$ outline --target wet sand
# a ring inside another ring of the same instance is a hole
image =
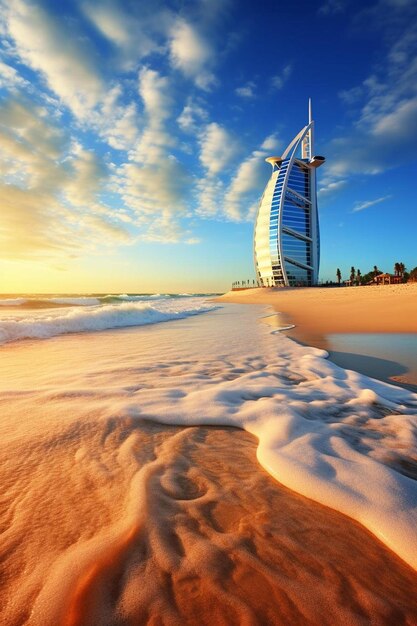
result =
[[[217,299],[221,301],[243,304],[267,304],[272,306],[278,314],[270,318],[270,323],[279,328],[294,325],[296,327],[285,331],[288,336],[304,344],[324,349],[332,353],[333,347],[327,336],[338,333],[417,333],[417,282],[398,285],[322,288],[251,289],[229,292]],[[380,375],[383,363],[375,363],[374,376],[400,383],[414,391],[417,389],[417,376],[390,374],[390,368],[385,368],[386,377]],[[333,360],[343,367],[361,370],[361,355],[348,354],[340,355],[334,353]],[[369,370],[370,360],[365,374],[372,375]]]
[[[91,480],[91,459],[78,459],[76,478],[71,467],[79,445],[73,428],[43,444],[50,454],[41,474],[29,458],[24,462],[32,465],[35,499],[26,498],[24,509],[20,511],[21,541],[7,543],[7,515],[2,511],[1,523],[6,535],[2,553],[0,604],[4,607],[3,626],[38,625],[92,626],[141,625],[303,625],[366,624],[385,625],[417,623],[416,573],[359,525],[340,514],[289,491],[274,480],[256,463],[256,438],[235,428],[171,427],[140,421],[117,419],[110,424],[90,419],[84,423],[84,446],[88,451],[101,438],[104,447],[100,458],[96,459],[108,476],[98,483]],[[132,477],[138,469],[142,477],[135,489],[135,517],[118,527],[131,498]],[[1,484],[28,494],[27,484],[20,484],[19,475],[9,475],[7,461],[2,468]],[[132,438],[131,452],[134,463],[126,473],[115,461]],[[37,553],[44,566],[27,571],[28,556]],[[47,496],[51,476],[62,497],[57,500]],[[24,505],[18,502],[16,512]]]
[[[285,488],[262,469],[256,457],[258,440],[247,432],[224,426],[169,426],[148,422],[138,412],[147,393],[156,398],[172,390],[172,405],[179,392],[202,381],[209,387],[245,374],[245,359],[253,356],[230,351],[226,365],[221,352],[214,359],[201,350],[201,336],[209,335],[216,356],[220,339],[207,331],[223,327],[216,315],[145,328],[63,336],[43,342],[29,341],[3,346],[0,364],[0,581],[1,626],[177,626],[181,625],[258,626],[412,625],[417,623],[417,573],[354,520]],[[253,342],[270,346],[270,335],[255,330],[262,327],[255,321]],[[178,342],[189,344],[190,355],[202,354],[198,363],[185,352],[179,355]],[[258,358],[249,364],[257,373],[269,365]],[[229,336],[237,321],[232,311],[224,337]],[[227,394],[222,400],[222,415],[233,405]],[[207,407],[201,404],[193,419],[204,418]],[[138,407],[131,415],[127,408]]]

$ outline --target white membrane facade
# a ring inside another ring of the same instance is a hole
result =
[[[312,121],[310,100],[309,105],[309,122],[290,143],[281,157],[271,156],[266,159],[272,166],[272,174],[267,184],[260,202],[255,226],[254,243],[255,268],[258,284],[262,286],[310,286],[318,283],[319,261],[319,230],[316,191],[316,168],[323,164],[325,159],[321,156],[313,156],[313,134],[314,122]]]

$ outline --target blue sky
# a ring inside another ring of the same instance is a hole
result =
[[[318,172],[319,205],[322,255],[320,276],[322,280],[334,279],[337,266],[347,278],[352,264],[364,273],[376,265],[389,272],[397,260],[410,269],[417,265],[416,225],[417,65],[417,4],[415,0],[335,0],[287,2],[276,1],[198,0],[177,2],[102,0],[43,1],[7,0],[1,4],[2,51],[0,58],[0,292],[36,291],[225,291],[232,281],[253,278],[252,242],[255,208],[271,171],[264,157],[279,153],[307,121],[307,101],[311,96],[316,127],[315,152],[326,156],[326,163]]]

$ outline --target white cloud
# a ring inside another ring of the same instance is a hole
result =
[[[204,217],[211,218],[217,218],[223,214],[223,205],[225,189],[224,183],[219,178],[213,177],[204,177],[197,180],[195,189],[198,205],[198,214]]]
[[[172,101],[170,93],[170,84],[168,79],[162,76],[154,70],[144,67],[139,73],[139,93],[143,100],[146,112],[153,121],[161,121],[169,117],[171,111]]]
[[[75,144],[72,149],[72,153],[66,161],[69,167],[70,173],[70,179],[64,187],[64,193],[67,199],[73,206],[80,207],[90,207],[97,203],[97,196],[100,190],[102,182],[106,179],[106,171],[103,164],[94,152],[85,150],[79,144]]]
[[[211,70],[211,65],[213,61],[214,53],[208,41],[204,39],[197,29],[179,17],[171,29],[170,50],[170,60],[173,67],[179,70],[188,78],[192,79],[198,87],[208,91],[217,82]]]
[[[59,184],[57,178],[57,172],[61,170],[58,160],[65,147],[65,139],[62,132],[56,127],[48,123],[46,110],[39,107],[28,106],[18,100],[9,99],[6,105],[0,109],[0,131],[2,138],[0,145],[0,158],[2,174],[9,181],[31,189],[42,185],[42,181],[48,181],[48,187]],[[66,172],[62,172],[63,177]]]
[[[347,0],[327,0],[324,4],[319,7],[318,13],[324,15],[331,15],[341,13],[345,10],[347,4]]]
[[[84,126],[94,130],[110,147],[119,150],[128,150],[132,149],[136,142],[139,132],[139,118],[136,105],[133,101],[125,105],[122,98],[123,94],[121,86],[117,84],[108,90],[95,110],[90,112],[88,116],[84,121]]]
[[[119,172],[119,180],[123,185],[121,190],[124,201],[131,208],[135,209],[136,216],[140,221],[144,218],[149,218],[157,222],[160,216],[171,217],[175,222],[175,215],[182,213],[183,201],[189,180],[180,163],[175,158],[167,158],[165,162],[160,165],[154,164],[127,163],[122,166]]]
[[[392,197],[391,195],[386,195],[386,196],[378,198],[377,199],[368,201],[360,202],[355,203],[354,208],[353,206],[352,212],[358,212],[375,205],[380,203]]]
[[[282,144],[280,142],[275,134],[273,134],[269,136],[262,142],[261,149],[267,152],[271,152],[276,150],[280,148]]]
[[[241,97],[250,99],[255,97],[255,90],[256,86],[254,82],[250,81],[249,82],[242,86],[235,89],[235,93],[239,96]]]
[[[240,164],[235,175],[232,179],[225,195],[224,202],[224,211],[228,218],[237,221],[254,218],[260,195],[268,177],[268,173],[264,159],[271,154],[269,152],[276,150],[280,145],[275,135],[270,135],[263,142],[260,150],[255,150],[250,157],[249,157]]]
[[[213,122],[206,126],[200,137],[200,160],[207,172],[209,176],[214,176],[220,173],[230,164],[232,160],[236,158],[238,151],[238,142],[226,129],[217,123]]]
[[[363,86],[356,86],[352,88],[340,91],[338,94],[339,98],[347,105],[350,106],[358,102],[362,98],[363,94]]]
[[[85,14],[102,34],[112,42],[122,47],[130,44],[130,23],[128,18],[117,6],[104,3],[100,4],[95,3],[94,5],[90,2],[85,2],[82,6]],[[145,37],[145,41],[150,44],[149,38]],[[143,45],[139,36],[138,41]],[[149,50],[151,49],[151,45],[149,45]]]
[[[345,104],[352,108],[351,112],[356,118],[351,129],[342,136],[335,138],[328,147],[328,170],[332,175],[343,176],[349,173],[375,174],[396,166],[406,161],[414,156],[417,139],[417,33],[409,15],[399,10],[391,24],[378,24],[384,33],[386,28],[401,29],[401,36],[396,39],[374,70],[362,83],[340,94]]]
[[[95,246],[112,245],[128,240],[130,236],[123,225],[119,224],[117,211],[112,211],[101,202],[99,197],[102,186],[106,179],[105,169],[94,154],[85,150],[79,144],[71,144],[70,138],[51,121],[45,109],[26,104],[16,99],[9,99],[7,105],[0,109],[0,203],[2,211],[0,234],[0,248],[3,258],[17,258],[21,259],[63,257],[88,249],[91,253]]]
[[[287,64],[283,69],[281,73],[273,76],[271,80],[271,84],[273,89],[277,89],[278,90],[282,89],[284,85],[292,74],[292,64]]]
[[[176,141],[167,126],[172,114],[173,101],[170,94],[171,90],[170,80],[159,73],[148,68],[143,68],[139,73],[139,83],[138,90],[143,102],[146,116],[144,129],[133,149],[129,151],[129,161],[116,168],[112,176],[112,190],[121,197],[130,218],[130,222],[140,229],[140,238],[154,241],[165,242],[188,241],[189,237],[180,225],[180,219],[187,214],[187,200],[189,192],[190,180],[188,173],[180,161],[170,153]]]
[[[181,129],[185,132],[194,134],[200,131],[201,125],[203,123],[208,119],[208,113],[204,107],[193,99],[189,98],[180,115],[177,119],[177,121]]]
[[[30,83],[22,77],[19,74],[16,69],[0,61],[0,87],[11,89],[25,87],[29,87]]]
[[[261,190],[267,179],[265,164],[259,154],[254,154],[240,165],[235,176],[232,180],[228,190],[225,196],[225,213],[230,219],[238,221],[247,216],[253,213],[254,206],[253,202],[245,206],[241,199],[246,197],[252,192]]]
[[[396,141],[403,139],[407,140],[409,136],[417,137],[417,97],[398,103],[395,109],[375,120],[372,130],[372,134],[377,137],[381,135],[386,141],[391,137]]]
[[[8,31],[14,41],[18,57],[33,69],[42,73],[49,87],[73,112],[76,116],[82,119],[98,102],[104,91],[103,83],[91,60],[91,55],[84,47],[80,40],[73,37],[68,30],[63,28],[60,23],[39,6],[28,3],[24,0],[15,0],[9,4],[6,16]]]
[[[139,84],[138,91],[143,101],[147,120],[146,126],[134,149],[130,151],[129,155],[131,160],[157,165],[162,163],[167,156],[167,148],[172,147],[175,142],[174,137],[166,130],[166,123],[172,114],[171,110],[173,103],[170,93],[170,83],[168,79],[157,72],[148,68],[143,68],[139,73]]]
[[[199,180],[197,186],[199,194],[199,214],[208,217],[222,217],[228,220],[237,221],[252,219],[256,210],[260,194],[268,177],[268,169],[264,161],[265,157],[278,148],[279,142],[275,136],[271,135],[264,140],[260,149],[255,151],[238,165],[236,172],[227,187],[222,181],[209,170],[207,176]],[[218,129],[214,129],[218,140],[221,135],[217,135]]]
[[[346,186],[348,181],[343,179],[341,180],[331,180],[328,182],[323,182],[323,186],[320,187],[318,191],[318,195],[322,197],[335,194],[337,192],[342,189]]]
[[[83,12],[99,32],[116,47],[119,54],[119,59],[125,69],[132,69],[137,66],[137,61],[142,59],[154,53],[162,53],[164,49],[164,43],[173,20],[171,11],[156,1],[151,2],[136,2],[131,5],[114,0],[102,0],[98,3],[93,0],[85,0],[82,5]]]

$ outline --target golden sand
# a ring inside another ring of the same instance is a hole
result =
[[[26,502],[25,515],[21,512],[22,541],[3,555],[1,571],[3,583],[0,592],[5,626],[42,623],[56,626],[131,625],[211,625],[222,626],[301,625],[320,626],[376,624],[388,626],[417,623],[416,573],[359,525],[340,514],[296,494],[278,484],[256,462],[256,438],[234,428],[170,427],[139,421],[116,420],[110,432],[104,423],[88,420],[84,441],[88,448],[97,437],[119,441],[121,446],[132,435],[136,438],[137,462],[146,478],[144,499],[138,498],[137,505],[143,510],[142,521],[121,529],[119,535],[105,542],[88,558],[79,553],[83,566],[75,583],[71,583],[71,568],[66,567],[53,589],[42,588],[42,576],[26,585],[31,572],[25,569],[25,555],[35,550],[39,561],[49,562],[52,569],[57,551],[69,551],[105,533],[107,525],[117,523],[129,480],[105,458],[110,484],[86,484],[88,474],[78,464],[78,480],[71,476],[72,443],[69,431],[66,448],[54,448],[52,436],[48,464],[60,484],[60,500],[43,506],[40,501]],[[71,507],[65,514],[65,525],[60,526],[60,508]],[[70,473],[53,472],[57,462]],[[42,473],[44,486],[48,489],[48,473]],[[1,477],[8,483],[7,467]],[[110,488],[111,499],[102,496]]]
[[[355,287],[315,288],[257,288],[229,292],[216,299],[221,301],[244,304],[262,304],[271,305],[277,313],[276,317],[269,322],[278,327],[295,326],[286,332],[290,338],[294,338],[305,344],[328,350],[333,349],[326,339],[327,335],[339,333],[417,333],[417,283]],[[387,380],[400,383],[413,390],[417,387],[417,378],[415,374],[390,375],[388,369],[385,373]],[[360,369],[360,364],[353,356],[338,364],[351,369]],[[378,377],[378,373],[366,372],[369,375]]]
[[[329,288],[320,287],[308,288],[260,288],[229,292],[218,299],[228,302],[263,304],[269,304],[286,317],[286,322],[297,325],[298,333],[305,335],[339,333],[417,333],[417,283],[396,285]]]
[[[129,416],[119,408],[121,383],[127,398],[144,384],[164,386],[164,369],[157,379],[140,362],[146,336],[153,346],[153,330],[131,330],[69,336],[46,341],[42,346],[30,341],[4,347],[0,367],[0,411],[3,418],[0,442],[0,581],[1,624],[5,626],[146,626],[212,625],[227,626],[308,626],[417,624],[417,573],[353,520],[292,492],[273,480],[260,466],[256,458],[257,439],[247,433],[228,427],[168,427]],[[170,326],[161,327],[164,349],[169,351]],[[177,377],[183,377],[182,363],[175,364]]]

